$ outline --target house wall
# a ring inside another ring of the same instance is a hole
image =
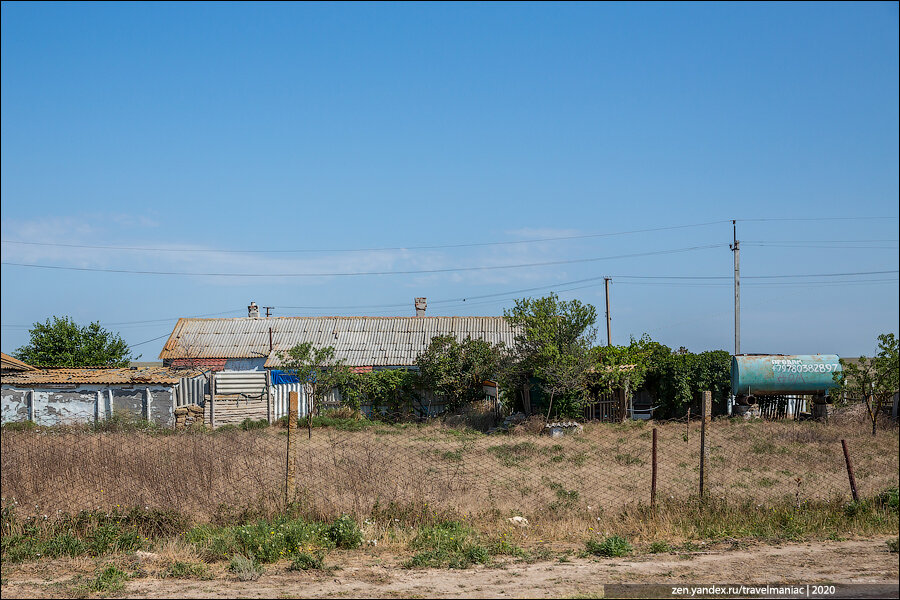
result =
[[[225,365],[225,371],[261,371],[265,370],[265,363],[268,357],[260,357],[258,358],[231,358],[226,360]]]
[[[115,414],[128,414],[135,418],[146,419],[160,426],[174,426],[174,387],[155,385],[136,387],[127,386],[116,387],[103,385],[51,386],[28,388],[3,385],[0,394],[0,418],[3,423],[29,421],[46,426],[92,423]]]

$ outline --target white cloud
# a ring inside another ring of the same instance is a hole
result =
[[[3,261],[8,262],[61,265],[70,267],[168,272],[272,274],[272,277],[238,278],[200,276],[205,284],[228,285],[301,283],[318,285],[347,277],[326,275],[338,273],[409,271],[433,271],[472,266],[501,266],[565,258],[565,249],[546,243],[477,246],[468,248],[415,250],[409,249],[360,252],[324,252],[320,254],[254,253],[229,252],[201,245],[148,240],[128,230],[130,240],[125,243],[113,241],[122,237],[122,229],[139,231],[158,226],[154,220],[138,215],[121,214],[104,217],[53,217],[23,221],[3,220],[1,226],[4,240],[50,244],[69,244],[79,246],[127,246],[133,248],[153,248],[158,250],[131,250],[3,243]],[[416,287],[446,283],[458,285],[503,285],[565,280],[565,273],[558,269],[536,268],[515,268],[407,274],[390,276],[399,286]],[[323,277],[278,277],[290,273],[322,273]],[[530,235],[560,232],[533,229],[524,231]]]

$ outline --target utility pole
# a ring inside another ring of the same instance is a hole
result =
[[[266,311],[266,316],[267,318],[271,316],[271,311],[274,310],[275,307],[265,306],[267,307],[263,307]]]
[[[734,355],[740,354],[740,258],[740,251],[739,242],[736,237],[736,220],[733,220],[733,243],[730,247],[734,255],[734,333],[735,337],[734,344]]]
[[[606,304],[606,322],[608,346],[611,346],[611,337],[610,316],[609,289],[610,277],[604,277],[605,284]]]

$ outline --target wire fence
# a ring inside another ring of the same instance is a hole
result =
[[[177,511],[202,521],[232,510],[278,511],[291,501],[325,517],[347,512],[362,517],[384,506],[428,506],[431,511],[460,515],[494,511],[532,515],[548,515],[586,509],[614,512],[658,498],[692,500],[704,495],[758,503],[801,502],[851,498],[848,470],[841,441],[846,441],[859,495],[866,498],[898,484],[900,450],[896,424],[883,426],[874,437],[866,424],[857,422],[750,421],[722,418],[703,425],[702,420],[688,421],[562,424],[553,432],[537,418],[491,434],[438,422],[395,424],[367,421],[345,421],[325,427],[291,429],[279,424],[252,430],[188,428],[182,431],[143,430],[98,431],[81,428],[4,428],[0,436],[3,504],[15,502],[21,514],[49,515],[90,510],[126,510],[134,507]],[[292,479],[288,472],[288,439],[292,448]]]

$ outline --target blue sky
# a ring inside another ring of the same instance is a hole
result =
[[[0,167],[2,206],[2,347],[8,353],[26,342],[28,325],[57,314],[100,323],[122,334],[144,360],[154,360],[178,316],[244,316],[249,301],[276,307],[274,315],[411,315],[415,296],[429,297],[428,315],[500,314],[517,297],[550,291],[604,308],[602,276],[611,276],[613,343],[646,333],[668,345],[696,350],[733,348],[732,218],[742,243],[742,351],[749,352],[872,354],[877,333],[898,330],[898,4],[57,4],[3,3]],[[257,274],[265,277],[148,274],[36,268],[20,265],[175,273]],[[547,263],[552,265],[456,271],[446,269]],[[868,273],[864,275],[765,279],[769,276]],[[316,274],[417,271],[416,273],[346,276]],[[725,279],[637,279],[678,276]]]

